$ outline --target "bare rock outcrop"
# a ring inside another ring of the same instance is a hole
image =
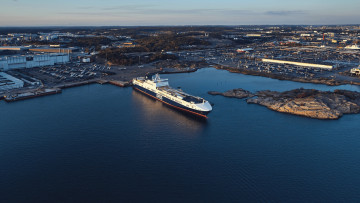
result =
[[[339,119],[343,114],[358,113],[360,112],[360,93],[342,90],[337,90],[333,92],[325,92],[316,90],[302,89],[293,90],[284,92],[268,91],[259,91],[256,98],[250,98],[246,101],[249,103],[253,103],[262,105],[276,111],[314,118],[321,119]]]
[[[344,114],[352,114],[360,112],[360,93],[344,90],[336,90],[333,92],[308,89],[297,89],[283,92],[271,91],[268,90],[256,92],[255,94],[242,89],[234,89],[236,90],[231,90],[224,93],[216,93],[227,97],[248,98],[246,101],[251,104],[257,104],[268,107],[269,109],[280,112],[320,119],[338,119]]]
[[[250,92],[246,90],[239,88],[240,89],[235,89],[224,92],[224,93],[213,91],[208,92],[208,94],[215,95],[221,95],[226,97],[237,98],[241,99],[244,98],[253,97],[254,95]]]

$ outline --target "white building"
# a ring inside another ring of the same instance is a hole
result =
[[[63,64],[69,62],[69,56],[68,54],[60,53],[52,54],[46,54],[19,56],[9,56],[0,58],[0,71],[5,71],[13,69],[19,69],[30,68],[48,66],[52,66],[56,64]]]
[[[350,72],[351,74],[360,75],[360,65],[358,68],[354,68],[350,70]]]
[[[24,86],[24,82],[23,81],[16,78],[3,72],[0,72],[0,91],[4,91],[6,90],[18,88],[22,88]]]
[[[0,50],[3,51],[3,50],[16,51],[24,51],[29,50],[29,47],[21,46],[0,46]]]
[[[329,70],[331,70],[335,67],[331,65],[315,64],[299,62],[289,61],[280,60],[266,59],[262,59],[262,62],[268,63],[285,64],[300,66],[304,67],[319,68]]]
[[[245,36],[250,37],[261,37],[264,35],[260,34],[248,34]]]
[[[237,52],[240,53],[248,52],[253,51],[253,48],[244,48],[240,49],[241,48],[237,49]]]
[[[84,63],[90,63],[91,61],[91,59],[89,58],[82,58],[81,62],[82,61]]]

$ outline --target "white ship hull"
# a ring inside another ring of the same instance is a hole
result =
[[[202,98],[193,96],[183,92],[180,90],[176,90],[170,87],[169,86],[167,80],[161,79],[157,76],[154,80],[152,80],[141,78],[137,78],[133,80],[133,88],[138,91],[149,96],[166,104],[176,109],[199,116],[203,117],[207,117],[207,114],[212,111],[212,107],[209,102]]]

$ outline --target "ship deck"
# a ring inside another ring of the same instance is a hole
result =
[[[188,94],[180,90],[177,90],[172,88],[168,86],[161,86],[163,87],[158,87],[158,90],[163,91],[171,95],[181,99],[187,102],[202,103],[204,99],[196,97]]]

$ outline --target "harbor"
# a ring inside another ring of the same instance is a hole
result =
[[[89,81],[86,81],[70,83],[56,86],[57,87],[51,88],[35,89],[25,90],[19,91],[15,93],[5,94],[2,97],[0,94],[0,100],[4,100],[7,102],[12,102],[16,101],[29,99],[39,97],[61,93],[63,89],[93,84],[109,84],[114,85],[120,87],[126,87],[128,86],[132,83],[128,81],[117,81],[113,80],[109,81],[99,80],[93,80]]]
[[[93,71],[97,70],[100,71],[106,70],[103,66],[99,65],[90,65],[88,64],[76,66],[76,68],[80,68],[80,70],[77,69],[78,75],[73,72],[68,71],[75,69],[74,65],[64,65],[52,67],[36,68],[25,70],[13,70],[11,74],[22,77],[26,77],[33,81],[37,81],[34,86],[29,83],[31,82],[23,82],[23,85],[27,83],[27,87],[23,87],[5,91],[0,91],[0,97],[4,97],[7,95],[29,94],[31,97],[24,96],[23,99],[33,98],[47,95],[38,94],[34,93],[39,90],[37,89],[52,88],[64,89],[93,84],[109,84],[121,87],[127,87],[132,85],[132,78],[139,77],[149,74],[153,74],[157,73],[166,74],[191,73],[196,71],[200,68],[194,68],[178,69],[168,68],[164,69],[155,67],[151,65],[148,65],[139,69],[138,66],[130,66],[126,68],[114,67],[106,69],[113,72],[107,72],[104,74],[97,74],[102,77],[94,77],[97,75]],[[67,75],[71,75],[73,79],[67,79]],[[89,77],[83,77],[81,74],[89,75]]]
[[[320,200],[327,202],[337,199],[349,202],[360,197],[356,187],[360,181],[356,171],[360,171],[360,165],[354,153],[360,152],[360,139],[358,134],[360,114],[347,115],[337,120],[324,121],[270,111],[266,107],[247,104],[241,100],[209,95],[206,93],[212,90],[221,92],[240,87],[253,92],[269,89],[273,91],[285,91],[302,87],[327,91],[333,91],[338,88],[359,91],[359,87],[347,85],[339,87],[272,79],[264,77],[238,74],[212,68],[205,68],[193,73],[164,75],[174,87],[180,86],[185,91],[211,101],[215,106],[208,119],[199,120],[180,113],[129,88],[121,88],[111,85],[94,84],[65,89],[61,94],[11,103],[0,102],[0,108],[5,116],[0,117],[1,128],[0,147],[2,167],[2,199],[25,203],[29,199],[36,199],[42,202],[56,202],[57,197],[79,189],[79,185],[85,187],[88,194],[71,198],[63,197],[64,202],[103,200],[103,193],[90,193],[94,190],[105,190],[114,195],[116,202],[126,202],[130,200],[141,203],[145,197],[153,197],[163,203],[173,198],[187,203],[189,199],[202,201],[200,196],[209,201],[237,202],[241,198],[254,202],[286,202],[289,198],[294,197],[303,202],[311,202],[315,191],[332,191],[315,194]],[[154,194],[154,190],[172,194],[171,196]],[[14,187],[23,194],[12,193]],[[144,191],[142,196],[135,195],[140,191]],[[172,191],[182,191],[173,195]],[[194,192],[194,188],[202,188]],[[31,184],[36,182],[36,188]],[[147,192],[150,185],[152,190]]]
[[[62,92],[62,90],[58,88],[54,88],[50,89],[39,89],[35,91],[31,91],[22,93],[5,95],[3,99],[7,102],[11,102],[28,99],[45,96],[48,95],[58,94]]]
[[[3,0],[1,4],[0,27],[0,203],[62,202],[67,203],[95,202],[138,203],[203,203],[262,202],[266,203],[359,202],[360,170],[360,23],[360,0],[264,1],[205,1],[157,1],[136,0],[132,1],[100,0],[79,1]]]
[[[227,26],[222,28],[195,26],[191,31],[186,27],[180,33],[177,27],[155,27],[152,31],[145,28],[107,29],[96,28],[93,30],[85,28],[80,28],[76,31],[55,31],[41,32],[37,34],[29,33],[16,33],[10,32],[0,38],[0,96],[13,95],[23,93],[31,94],[38,89],[45,89],[58,88],[63,89],[96,83],[114,85],[120,87],[126,87],[131,85],[131,79],[157,73],[166,74],[192,73],[204,68],[211,67],[236,73],[305,83],[324,84],[332,86],[349,85],[360,85],[359,69],[360,65],[360,53],[358,47],[358,26],[339,27],[335,26],[315,27],[305,25],[300,27],[286,26],[257,26],[253,28],[245,26]]]

